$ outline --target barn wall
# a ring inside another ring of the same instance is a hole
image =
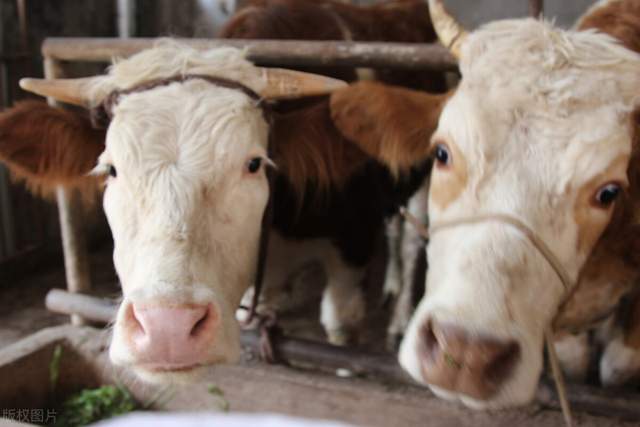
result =
[[[474,28],[483,23],[497,19],[520,17],[527,16],[529,12],[528,0],[445,0],[445,2],[460,20],[468,28]],[[557,24],[567,28],[571,26],[579,16],[583,14],[597,0],[574,0],[568,1],[544,0],[544,14],[547,19],[554,19]]]
[[[447,6],[464,25],[471,29],[490,20],[528,16],[528,0],[444,0]],[[568,1],[558,0],[545,0],[545,17],[556,19],[557,24],[566,27],[570,27],[578,16],[586,11],[590,5],[594,4],[598,0],[572,0]],[[351,0],[355,4],[368,4],[377,3],[382,0]]]
[[[14,101],[28,96],[17,87],[17,80],[24,76],[38,76],[42,75],[41,41],[48,36],[112,37],[117,35],[117,1],[102,0],[0,0],[0,103],[0,107],[11,105]],[[153,37],[157,36],[212,37],[236,7],[248,0],[121,0],[122,3],[130,2],[134,4],[132,20],[135,36]],[[32,199],[20,185],[11,184],[7,173],[0,165],[0,262],[5,259],[48,240],[56,240],[58,233],[56,210],[52,204]],[[526,16],[528,12],[528,0],[445,0],[446,4],[462,22],[470,28],[474,28],[483,23],[494,19]],[[554,1],[545,0],[545,16],[568,28],[595,0]],[[85,75],[101,72],[106,64],[92,65],[75,65],[71,70],[71,75]],[[28,30],[25,38],[21,37],[19,26],[17,5],[21,2],[26,6],[26,19]],[[379,0],[350,0],[354,3],[369,4]]]
[[[40,54],[40,47],[43,39],[48,36],[94,36],[109,37],[115,35],[115,13],[114,2],[101,0],[23,0],[26,12],[26,33],[22,33],[19,25],[17,0],[0,0],[0,107],[4,108],[29,95],[20,90],[17,83],[22,76],[42,76],[42,58]],[[34,252],[42,249],[59,248],[58,239],[59,234],[56,209],[53,204],[30,196],[21,183],[13,183],[6,170],[0,165],[0,270],[7,270],[7,261],[13,267],[13,260],[17,257],[27,254],[32,257]],[[103,66],[91,66],[81,65],[73,69],[74,74],[80,75],[102,71]]]

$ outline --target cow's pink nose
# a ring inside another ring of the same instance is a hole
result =
[[[209,351],[215,337],[215,329],[217,325],[217,317],[213,306],[191,305],[171,306],[167,307],[155,305],[136,305],[132,304],[126,320],[131,324],[131,338],[136,364],[145,366],[150,369],[163,370],[171,370],[188,368],[205,362]]]

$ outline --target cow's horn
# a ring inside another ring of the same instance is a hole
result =
[[[24,78],[20,80],[19,84],[22,89],[45,97],[50,97],[63,102],[85,107],[89,107],[89,94],[92,86],[100,77],[85,77],[87,78],[67,79],[46,79]]]
[[[286,99],[327,94],[336,90],[348,86],[345,82],[340,80],[324,76],[308,73],[290,70],[274,68],[259,68],[260,72],[259,80],[261,84],[254,85],[249,82],[248,86],[253,87],[262,87],[256,91],[265,99]]]
[[[428,0],[431,18],[432,23],[440,41],[444,46],[448,48],[455,57],[459,59],[461,46],[468,35],[468,33],[461,24],[452,17],[444,7],[442,0]]]

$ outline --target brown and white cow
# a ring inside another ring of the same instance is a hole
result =
[[[328,331],[347,327],[361,319],[363,307],[358,287],[359,277],[373,252],[375,238],[386,216],[396,211],[422,180],[398,180],[429,155],[425,142],[433,131],[445,96],[435,96],[369,83],[343,89],[337,98],[321,102],[283,115],[271,114],[262,107],[269,99],[323,93],[341,86],[335,79],[253,66],[235,49],[199,51],[168,41],[156,47],[114,64],[106,76],[70,81],[23,81],[25,88],[63,101],[101,109],[112,117],[106,135],[92,129],[87,118],[30,101],[0,114],[0,159],[33,186],[76,185],[97,162],[92,174],[107,177],[103,205],[115,240],[114,263],[123,288],[123,299],[114,326],[110,355],[115,364],[132,367],[136,373],[153,381],[181,377],[203,365],[235,361],[239,352],[238,325],[233,315],[243,294],[254,281],[263,214],[270,193],[266,170],[274,166],[271,193],[273,208],[265,282],[276,280],[312,255],[324,261],[330,274],[322,322]],[[357,137],[357,145],[345,139],[334,123],[346,123]],[[356,121],[363,103],[377,114],[374,121]],[[402,123],[411,116],[416,126],[407,129]]]
[[[477,408],[494,408],[523,404],[532,398],[542,367],[544,335],[548,329],[577,331],[605,319],[633,285],[639,265],[633,252],[640,238],[636,217],[640,188],[638,169],[638,116],[636,112],[640,85],[640,57],[608,35],[584,31],[563,31],[546,22],[524,19],[493,22],[468,35],[444,10],[440,0],[430,0],[431,14],[442,41],[459,56],[462,81],[443,109],[438,129],[430,141],[436,153],[429,196],[429,220],[433,231],[427,252],[428,262],[427,293],[417,308],[401,347],[400,363],[416,380],[428,384],[438,395]]]
[[[424,0],[387,0],[368,5],[355,5],[333,0],[252,0],[245,3],[220,31],[218,37],[223,38],[244,39],[369,41],[415,43],[431,43],[438,40],[430,18],[428,6]],[[444,73],[436,71],[412,71],[392,69],[355,69],[347,67],[302,68],[301,70],[332,76],[350,82],[362,79],[373,79],[389,84],[423,90],[433,93],[441,93],[446,91]]]
[[[369,5],[355,5],[333,0],[252,0],[245,3],[221,30],[218,37],[238,39],[317,40],[372,41],[415,43],[432,43],[438,40],[432,24],[427,3],[423,0],[388,0]],[[420,236],[403,222],[401,216],[397,215],[389,218],[387,228],[388,258],[384,288],[385,297],[395,301],[388,330],[390,347],[395,349],[408,323],[412,305],[412,276],[417,256],[424,245]],[[360,79],[377,81],[434,93],[446,92],[445,74],[439,71],[384,69],[368,69],[344,67],[299,68],[299,70],[326,75],[352,82]],[[276,310],[284,308],[295,300],[290,292],[284,292],[279,288],[264,288],[263,295],[265,308]],[[419,176],[428,174],[430,164],[425,164],[421,171],[416,171]],[[282,103],[277,107],[282,110],[291,109],[291,105]],[[415,197],[408,208],[413,209],[419,198]],[[345,340],[337,336],[333,343]],[[300,107],[300,103],[295,101],[294,108]],[[294,288],[305,289],[301,284]]]

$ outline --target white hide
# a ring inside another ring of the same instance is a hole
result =
[[[612,316],[596,329],[596,338],[602,347],[603,351],[599,361],[599,373],[601,384],[605,387],[619,387],[624,386],[633,381],[640,379],[640,349],[634,347],[626,342],[630,325],[623,325],[616,316]]]
[[[255,102],[240,91],[218,87],[202,80],[195,79],[184,83],[176,83],[123,97],[114,111],[115,115],[108,131],[105,150],[98,161],[102,165],[114,165],[118,177],[108,179],[104,197],[104,207],[115,241],[114,263],[121,282],[124,297],[115,322],[110,354],[114,364],[136,366],[123,320],[133,304],[213,304],[220,323],[206,362],[232,362],[239,356],[238,326],[233,315],[243,293],[252,283],[255,270],[262,215],[268,198],[268,184],[263,170],[251,175],[247,170],[247,162],[254,157],[266,157],[268,126]],[[186,73],[200,73],[205,70],[220,69],[220,75],[233,76],[253,67],[237,50],[225,49],[200,53],[183,46],[164,44],[115,65],[95,89],[93,94],[102,94],[115,88],[126,88],[139,82]]]
[[[628,157],[631,149],[629,118],[640,83],[640,56],[621,47],[611,37],[591,32],[568,32],[555,29],[548,23],[528,19],[502,21],[490,24],[471,34],[463,46],[460,64],[462,80],[457,92],[445,107],[433,140],[456,147],[462,156],[452,158],[452,162],[463,162],[467,172],[466,182],[459,195],[445,207],[433,201],[434,187],[449,184],[446,168],[434,167],[431,178],[431,198],[428,203],[431,224],[481,213],[502,213],[511,215],[523,221],[545,241],[575,281],[592,247],[578,249],[579,228],[574,218],[574,210],[591,202],[593,196],[578,200],[579,188],[605,171],[617,159]],[[527,403],[532,398],[542,367],[543,332],[550,324],[565,294],[562,284],[548,263],[519,231],[497,221],[449,228],[433,234],[428,249],[427,294],[418,306],[401,347],[400,363],[416,380],[422,381],[418,342],[420,327],[431,318],[463,328],[471,335],[489,335],[496,339],[517,341],[520,346],[520,358],[511,375],[491,398],[482,401],[433,387],[436,393],[475,408],[496,408]],[[612,210],[594,207],[588,211],[588,219],[604,230]],[[626,166],[624,162],[601,177],[602,185],[614,181],[626,183]]]
[[[590,346],[588,333],[581,333],[576,335],[568,334],[557,337],[554,341],[555,350],[563,373],[567,380],[573,382],[582,382],[587,379],[590,357],[591,346]]]
[[[338,249],[327,239],[287,239],[274,230],[270,233],[266,267],[261,296],[261,310],[278,312],[283,311],[295,304],[308,302],[303,297],[314,293],[307,288],[321,281],[324,288],[320,310],[320,321],[324,328],[331,343],[337,345],[343,345],[348,342],[364,318],[365,312],[365,302],[361,287],[361,283],[365,269],[352,266],[344,262]],[[291,277],[293,273],[299,272],[311,263],[319,263],[324,273],[323,277],[292,284],[293,287],[299,287],[302,289],[292,289],[291,294],[284,291],[283,286]],[[244,299],[246,306],[250,303],[253,293],[250,289]]]
[[[608,341],[599,363],[600,379],[603,386],[608,387],[617,387],[625,385],[631,381],[636,380],[640,377],[640,350],[632,347],[625,344],[624,336],[620,334]]]

